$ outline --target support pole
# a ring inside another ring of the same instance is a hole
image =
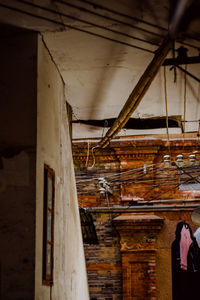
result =
[[[144,73],[133,90],[126,102],[118,117],[112,126],[108,131],[105,136],[100,142],[99,147],[105,148],[109,143],[112,138],[114,138],[127,122],[141,101],[159,70],[159,69],[173,44],[172,40],[167,36],[161,45],[155,53],[154,57],[146,69]]]

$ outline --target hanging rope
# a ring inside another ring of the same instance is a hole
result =
[[[170,148],[169,133],[169,127],[168,116],[168,112],[167,97],[167,89],[166,74],[166,68],[164,65],[164,84],[165,100],[166,116],[166,129],[167,135],[168,145],[168,149],[170,153]]]
[[[173,69],[174,71],[174,83],[176,83],[177,79],[177,73],[175,65]],[[172,56],[174,60],[175,58],[175,42],[173,42],[172,52]]]
[[[184,132],[185,134],[186,121],[185,123],[186,119],[186,78],[187,74],[185,72],[184,81]],[[187,72],[187,65],[185,65],[185,69]]]
[[[186,91],[187,93],[186,88],[186,78],[187,74],[185,72],[184,75],[185,73],[184,80],[184,121],[183,132],[184,130],[183,135],[183,150],[184,148],[185,133],[186,129],[185,131],[186,127]],[[185,71],[187,71],[187,65],[185,65]]]
[[[88,144],[87,155],[86,162],[85,165],[87,169],[88,163],[90,152],[90,143],[88,140]]]
[[[94,153],[94,149],[99,148],[99,147],[98,145],[94,147],[93,146],[91,150],[92,156],[93,161],[91,166],[88,166],[90,154],[90,143],[88,140],[88,144],[87,155],[86,162],[85,164],[86,168],[91,169],[94,167],[96,162]]]
[[[94,149],[99,148],[98,144],[97,146],[96,146],[91,149],[93,160],[93,161],[92,165],[88,167],[88,169],[92,169],[95,165],[96,162],[94,153]]]

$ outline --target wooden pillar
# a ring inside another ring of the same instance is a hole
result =
[[[155,242],[158,234],[163,224],[163,219],[154,215],[140,215],[130,214],[125,216],[120,216],[114,219],[114,224],[120,235],[121,250],[122,258],[123,294],[123,300],[156,300],[156,255]]]

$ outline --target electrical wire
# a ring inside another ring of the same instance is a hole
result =
[[[165,166],[164,162],[158,162],[154,164],[147,165],[144,173],[144,166],[136,168],[123,171],[118,169],[117,172],[112,170],[96,170],[92,172],[79,172],[79,176],[76,175],[77,187],[79,196],[95,195],[99,195],[99,186],[98,181],[99,177],[105,178],[114,195],[117,195],[122,187],[126,187],[127,185],[131,185],[131,189],[141,198],[146,200],[149,194],[150,194],[148,201],[156,199],[166,194],[171,192],[176,193],[176,189],[180,186],[186,184],[190,184],[190,190],[196,189],[191,186],[191,180],[198,182],[200,174],[200,165],[191,164],[187,167],[186,172],[189,173],[188,178],[182,177],[181,181],[178,180],[180,175],[176,164],[172,165],[169,167]],[[199,151],[195,151],[193,152],[185,152],[184,155],[189,155],[194,152],[199,155]],[[153,197],[151,192],[155,190]],[[143,191],[141,193],[141,186]]]
[[[96,8],[100,9],[104,11],[109,12],[113,14],[124,18],[124,17],[133,21],[139,22],[147,25],[151,27],[156,28],[160,30],[166,32],[164,33],[168,32],[168,28],[163,27],[153,23],[147,21],[142,19],[125,14],[113,9],[111,9],[100,4],[95,3],[88,0],[77,0],[80,2],[88,4],[93,7]],[[184,45],[191,47],[198,50],[199,48],[199,47],[177,40],[178,43]],[[197,38],[195,38],[189,35],[185,36],[187,37],[194,40],[199,41],[199,39]],[[54,0],[57,2],[66,2],[64,1]],[[163,37],[166,35],[165,33]],[[84,11],[84,8],[83,9]]]
[[[133,169],[126,171],[110,174],[105,174],[105,172],[102,176],[103,171],[98,177],[90,177],[79,180],[78,179],[83,177],[83,175],[76,176],[77,182],[77,184],[95,180],[98,180],[100,176],[101,177],[103,177],[111,182],[115,182],[117,180],[117,176],[118,177],[124,180],[125,179],[127,175],[132,176],[134,175],[138,177],[136,178],[139,178],[139,175],[143,177],[144,177],[143,171],[143,167],[137,169]],[[156,171],[158,172],[159,171],[163,172],[163,168],[158,166],[163,164],[164,163],[160,163],[155,167],[153,169],[151,164],[149,168],[147,165],[147,174],[152,173]],[[173,169],[175,171],[178,169],[175,167]],[[165,168],[165,171],[167,171],[167,168]],[[169,168],[170,172],[172,169],[170,168]]]
[[[87,156],[85,165],[87,169],[89,156],[90,150],[90,143],[88,140],[88,145]]]
[[[111,9],[100,4],[95,3],[87,0],[77,0],[80,2],[86,3],[92,6],[93,7],[98,8],[105,11],[110,12],[119,16],[120,16],[131,19],[132,21],[141,22],[145,24],[164,31],[168,31],[169,30],[165,28],[155,24],[149,22],[142,19],[125,14],[115,10]],[[60,1],[58,0],[57,0],[58,2]]]
[[[99,148],[99,146],[96,146],[91,149],[92,152],[93,162],[92,166],[88,167],[88,169],[92,169],[94,167],[96,162],[94,154],[94,150],[95,148]]]
[[[59,11],[59,14],[58,12],[53,10],[53,9],[48,8],[32,3],[29,2],[25,0],[12,0],[18,2],[34,7],[39,8],[48,12],[58,15],[62,17],[65,17],[74,21],[77,21],[87,25],[94,26],[94,27],[102,29],[117,34],[130,38],[146,43],[158,46],[159,44],[154,42],[148,41],[144,39],[127,34],[113,29],[111,29],[105,26],[99,25],[95,23],[88,21],[82,19]],[[62,24],[65,25],[62,19]]]
[[[169,169],[172,174],[173,170],[174,172],[178,169],[175,167],[172,169],[155,168],[151,170],[147,169],[147,174],[144,175],[142,172],[137,172],[139,173],[133,172],[119,172],[116,174],[111,174],[109,175],[100,173],[99,177],[92,178],[91,177],[85,178],[80,181],[77,181],[77,184],[82,183],[80,182],[85,183],[89,181],[90,181],[98,180],[100,176],[105,178],[110,182],[116,182],[119,178],[122,180],[123,180],[130,177],[130,175],[132,180],[133,180],[134,176],[138,179],[144,178],[147,177],[148,174],[154,173],[158,178],[158,175],[162,174],[162,177],[167,178],[169,177],[169,175],[163,176],[163,172],[169,172]],[[76,176],[76,180],[77,179],[80,177]],[[84,175],[80,175],[81,178]],[[90,175],[92,176],[92,174]]]
[[[117,176],[121,176],[121,175],[134,172],[134,173],[137,172],[141,172],[143,169],[143,167],[138,167],[140,168],[129,169],[131,170],[116,173],[108,175],[103,176],[104,178],[108,178]],[[100,178],[98,177],[92,177],[94,178],[89,178],[85,180],[85,179],[77,181],[77,183],[86,181],[97,180]],[[153,163],[152,165],[148,165],[149,168],[153,166]],[[160,163],[156,164],[158,165],[162,164]],[[78,177],[79,176],[75,177],[78,178]],[[82,179],[82,176],[81,177]]]
[[[170,193],[168,192],[172,191],[180,186],[180,185],[185,184],[192,179],[189,179],[191,178],[188,179],[183,182],[179,183],[176,185],[174,186],[176,187],[171,188],[166,191],[163,191],[163,193],[159,194],[159,198],[160,197],[166,194],[166,193]],[[155,200],[157,197],[154,196],[152,199],[153,200]]]
[[[144,48],[128,43],[122,41],[107,37],[103,35],[91,32],[87,30],[82,29],[71,25],[65,24],[62,23],[62,22],[54,20],[51,19],[46,17],[40,16],[34,14],[18,8],[10,6],[0,3],[0,7],[3,7],[11,10],[16,11],[22,14],[28,15],[32,17],[44,20],[58,25],[65,25],[65,27],[70,29],[82,32],[93,36],[97,37],[113,42],[127,46],[133,48],[137,49],[151,53],[155,53],[154,52],[148,49]]]
[[[184,76],[185,74],[184,79],[184,139],[185,137],[186,122],[185,122],[186,120],[186,93],[187,81],[187,77],[185,72]],[[187,71],[187,65],[185,65],[185,71]]]
[[[155,53],[152,50],[135,45],[130,44],[122,41],[107,37],[101,34],[95,33],[82,28],[73,26],[59,21],[53,20],[50,18],[42,16],[39,16],[21,9],[14,7],[13,7],[0,3],[0,6],[13,10],[23,13],[24,13],[33,17],[39,18],[47,21],[55,23],[55,24],[64,26],[67,28],[82,32],[98,37],[106,39],[110,41],[111,41],[141,50],[151,53]],[[103,26],[84,20],[71,16],[67,14],[59,12],[60,16],[66,17],[86,24],[92,26],[94,26],[98,28],[118,34],[137,40],[148,43],[152,44],[151,43],[143,39],[126,34],[109,28],[105,26]],[[14,1],[26,4],[27,5],[52,13],[58,15],[58,13],[52,9],[48,8],[23,0],[12,0]],[[154,43],[154,45],[158,45],[156,44]]]
[[[0,6],[7,8],[12,9],[16,11],[24,13],[33,17],[41,18],[42,19],[51,22],[56,23],[54,24],[65,26],[63,27],[78,30],[84,32],[88,34],[92,34],[93,33],[92,32],[66,24],[64,24],[62,17],[62,16],[66,16],[67,17],[75,20],[75,17],[63,13],[58,11],[57,6],[56,7],[56,12],[55,10],[32,3],[25,0],[12,0],[14,1],[37,8],[44,10],[47,12],[53,13],[57,15],[58,15],[61,20],[61,22],[59,22],[55,20],[50,19],[46,17],[35,15],[26,11],[1,4]],[[134,29],[142,31],[149,34],[153,34],[155,36],[164,38],[164,36],[137,26],[126,23],[116,19],[112,20],[115,21],[119,23],[124,25],[133,27]],[[143,42],[147,42],[148,44],[157,45],[159,44],[151,41],[147,41],[130,35],[129,37],[132,38],[140,40]],[[178,43],[191,47],[195,49],[199,49],[199,47],[194,45],[177,40]],[[134,45],[129,44],[130,47],[134,47],[138,49],[146,51],[152,53],[154,53],[154,51]],[[109,27],[102,26],[102,29],[109,31],[113,30],[108,28]],[[77,9],[83,11],[87,10],[85,8],[79,7],[77,5]],[[126,33],[116,31],[114,32],[122,35],[126,35]],[[86,23],[87,21],[76,18],[77,20],[78,21]],[[105,38],[107,37],[100,35],[96,34],[97,37]],[[64,4],[64,1],[53,1],[55,2]],[[95,24],[94,22],[93,26],[98,27],[102,25]],[[99,16],[109,19],[109,17],[102,15]],[[145,21],[144,20],[140,20],[140,22],[149,24]],[[112,38],[113,43],[114,42],[118,42],[119,43],[120,42]],[[68,3],[66,4],[75,7],[75,5]],[[158,27],[155,25],[150,23],[152,27]],[[91,11],[90,11],[91,13],[95,14],[97,14]],[[107,38],[109,40],[112,40],[111,39]],[[93,35],[95,35],[95,34],[94,32]]]
[[[195,177],[188,173],[190,178],[183,181],[177,184],[176,183],[175,178],[179,179],[178,178],[177,169],[176,167],[171,170],[172,172],[169,177],[169,173],[163,176],[163,171],[167,171],[168,173],[171,168],[165,169],[163,170],[162,168],[154,169],[155,173],[155,175],[153,179],[144,176],[142,179],[140,172],[140,177],[138,178],[128,178],[130,179],[121,178],[114,182],[109,182],[108,180],[108,184],[111,188],[118,186],[116,185],[137,184],[143,184],[143,188],[148,190],[148,191],[144,196],[143,194],[143,199],[150,192],[157,187],[161,187],[163,188],[164,186],[169,187],[170,184],[170,189],[165,190],[162,192],[161,190],[161,196],[169,191],[173,190],[180,186],[180,185],[191,181],[191,177],[194,180],[198,178],[199,174],[195,176]],[[77,185],[78,189],[78,194],[88,194],[88,192],[99,193],[98,188],[95,184],[95,188],[94,190],[88,189],[88,185],[86,186],[85,187],[87,187],[87,192],[81,191],[79,190],[84,188],[84,185],[84,184],[80,185]],[[199,167],[194,165],[191,169],[191,173],[194,172],[193,167],[199,171]],[[133,186],[136,190],[142,188],[139,186]],[[150,185],[145,187],[144,184],[148,185]],[[157,181],[157,183],[154,182]]]
[[[110,21],[117,22],[117,24],[120,24],[125,26],[130,27],[139,31],[140,31],[159,37],[164,38],[164,35],[159,34],[155,32],[150,31],[140,27],[130,24],[126,22],[124,22],[118,19],[111,17],[107,15],[103,15],[85,8],[83,7],[78,6],[74,4],[70,3],[66,1],[58,0],[59,1],[54,1],[56,2],[67,6],[70,7],[80,10],[80,11],[88,13],[102,18]]]

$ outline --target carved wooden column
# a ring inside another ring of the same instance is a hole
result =
[[[163,224],[163,219],[154,215],[129,214],[125,216],[120,216],[114,219],[114,224],[120,235],[121,250],[122,256],[123,289],[123,300],[156,300],[156,276],[155,272],[156,260],[156,255],[155,242],[158,234]]]

